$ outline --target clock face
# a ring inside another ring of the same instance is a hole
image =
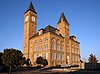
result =
[[[28,19],[28,16],[26,16],[25,20],[27,23]]]
[[[32,15],[31,19],[34,23],[35,20],[35,17],[33,16]]]

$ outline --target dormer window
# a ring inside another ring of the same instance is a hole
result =
[[[76,37],[73,37],[73,40],[76,41]]]
[[[58,28],[56,31],[56,34],[60,35],[58,34],[60,34]]]
[[[75,42],[76,41],[76,37],[75,36],[71,36],[71,40],[72,38]]]
[[[39,42],[41,43],[42,41],[40,38]]]
[[[43,34],[43,29],[40,29],[39,31],[39,35]]]

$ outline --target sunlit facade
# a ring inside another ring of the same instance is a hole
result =
[[[48,66],[54,66],[63,64],[78,65],[79,65],[80,61],[80,43],[77,41],[75,36],[70,36],[69,33],[69,24],[63,12],[62,13],[59,20],[57,24],[57,28],[55,28],[49,25],[47,27],[43,28],[42,28],[36,32],[37,22],[37,14],[31,2],[30,4],[27,11],[24,14],[24,45],[23,52],[25,57],[30,59],[33,66],[37,65],[36,64],[36,58],[40,56],[41,56],[46,59],[48,60]]]

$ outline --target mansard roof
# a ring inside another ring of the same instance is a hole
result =
[[[41,28],[41,29],[37,31],[43,30],[43,34],[49,32],[55,33],[56,35],[55,31],[57,30],[60,31],[58,29],[53,27],[50,25],[46,26],[45,28]],[[40,33],[36,33],[36,34],[32,36],[32,38],[38,36],[39,34]],[[61,33],[60,36],[62,36]],[[31,39],[31,38],[30,37],[30,39]]]
[[[49,32],[47,31],[51,32],[55,30],[59,30],[58,29],[53,27],[49,25],[43,29],[47,32]]]

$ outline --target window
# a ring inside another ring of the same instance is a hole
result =
[[[39,50],[41,51],[42,50],[42,46],[39,46]]]
[[[44,53],[44,58],[47,59],[48,57],[48,53],[46,53],[48,52]]]
[[[55,50],[55,43],[52,43],[52,49]]]
[[[56,60],[58,56],[57,57],[57,52],[56,55]]]
[[[59,40],[57,40],[56,47],[57,50],[59,50]]]
[[[30,54],[32,51],[32,46],[30,49]]]
[[[67,54],[67,61],[69,64],[69,56]]]
[[[43,41],[40,39],[39,42],[40,43]]]
[[[34,46],[34,51],[37,51],[37,46]]]
[[[75,53],[78,54],[78,50],[76,49],[75,48]]]
[[[74,55],[72,55],[72,61],[74,61]]]
[[[60,45],[60,50],[63,51],[64,49],[64,43],[62,41]]]
[[[75,57],[76,61],[78,60],[78,56]]]
[[[45,52],[44,57],[46,60],[46,54]]]
[[[72,43],[72,48],[74,46]]]
[[[55,39],[53,38],[50,40],[52,41],[51,44],[52,42],[51,47],[54,51],[55,49]]]
[[[55,42],[55,38],[52,38],[52,42]]]
[[[69,49],[67,48],[66,47],[66,51],[69,52]]]
[[[33,59],[32,53],[30,56],[30,59]]]
[[[74,53],[74,48],[72,48],[72,53]]]
[[[59,54],[57,54],[57,58],[59,61]]]
[[[79,49],[77,50],[78,54],[80,53]]]
[[[80,57],[78,55],[78,61],[80,61]]]
[[[60,52],[60,47],[61,47],[59,43],[59,50]]]
[[[62,55],[61,53],[60,58],[62,61]]]
[[[75,47],[76,49],[76,44]]]
[[[57,42],[56,47],[56,49],[59,50],[59,46]]]
[[[61,60],[65,59],[64,58],[64,54],[61,54]]]
[[[39,35],[43,34],[43,30],[40,30],[39,33]]]
[[[57,42],[56,46],[57,50],[61,51],[60,50],[60,41],[58,39]]]
[[[48,41],[48,38],[45,38],[44,41]]]
[[[59,34],[59,30],[56,30],[56,34],[60,35]]]
[[[59,61],[60,59],[60,55],[62,54],[59,54]]]
[[[36,44],[37,42],[35,39],[34,43]]]
[[[64,50],[64,46],[62,45],[61,44],[60,50],[63,51]]]
[[[68,46],[68,40],[66,43],[66,46]]]
[[[44,49],[48,49],[48,44],[45,44],[44,47]]]
[[[56,59],[56,53],[54,53],[54,59]]]
[[[59,60],[59,55],[60,54],[56,53],[56,59]]]
[[[38,58],[37,57],[37,53],[34,53],[34,59]]]
[[[56,53],[51,53],[51,59],[56,59]]]

